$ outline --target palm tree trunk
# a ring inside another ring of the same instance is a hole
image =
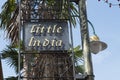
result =
[[[46,53],[32,54],[28,54],[26,53],[24,57],[24,65],[23,65],[25,69],[25,74],[23,75],[27,77],[23,80],[73,80],[73,71],[72,67],[73,69],[72,61],[69,55],[67,54],[69,53],[57,53],[53,52],[55,53],[48,53],[50,52]],[[45,20],[46,18],[46,20],[50,18],[50,19],[54,19],[55,18],[51,16],[54,15],[55,15],[56,11],[55,12],[51,10],[49,12],[52,11],[51,13],[48,13],[48,11],[45,10],[49,10],[50,6],[46,5],[45,0],[40,0],[43,2],[39,2],[39,6],[38,9],[34,9],[35,7],[33,5],[33,4],[38,2],[33,1],[33,3],[28,0],[24,0],[23,4],[24,3],[26,3],[21,6],[22,10],[23,8],[22,13],[23,20],[24,19],[27,21],[34,19],[36,19],[38,17],[41,19]],[[37,17],[32,16],[34,15],[37,15]],[[37,6],[37,4],[34,5]],[[64,13],[66,13],[65,10]],[[29,13],[31,12],[32,14]],[[39,10],[39,14],[38,12]],[[65,17],[64,15],[63,17]]]
[[[87,80],[94,80],[93,69],[92,61],[91,57],[92,59],[90,50],[89,37],[89,33],[87,21],[87,15],[86,4],[86,0],[80,0],[79,3],[79,7],[80,17],[79,17],[81,22],[80,25],[81,30],[82,44],[83,51],[84,63],[85,61],[84,65],[85,69],[85,73],[87,74]]]
[[[2,67],[1,56],[0,57],[0,80],[3,80],[3,74]]]
[[[22,80],[73,80],[73,70],[72,72],[73,68],[72,70],[73,67],[72,66],[71,59],[67,53],[66,54],[62,54],[61,52],[61,54],[55,53],[52,54],[48,53],[50,54],[44,53],[46,54],[39,54],[35,55],[31,54],[27,54],[25,57],[25,61],[23,62],[25,62],[24,67],[26,71],[25,70],[25,75],[23,76],[27,77]]]

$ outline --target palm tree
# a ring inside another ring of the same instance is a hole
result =
[[[6,60],[7,64],[11,67],[14,68],[14,69],[17,75],[18,73],[18,49],[14,46],[7,46],[7,48],[5,48],[2,52],[1,50],[2,54],[1,58],[5,60]],[[21,70],[23,68],[22,65],[21,66]],[[21,64],[23,63],[21,60]]]
[[[10,46],[12,45],[8,46],[7,45],[7,49],[6,47],[2,52],[1,50],[2,56],[1,54],[1,59],[6,60],[7,65],[11,67],[15,70],[16,74],[18,74],[18,48],[17,50],[16,46]],[[14,77],[10,77],[5,79],[6,80],[17,80],[18,76]],[[23,67],[23,63],[21,60],[21,65],[20,69],[24,68]]]
[[[0,28],[2,28],[6,30],[7,32],[7,36],[11,41],[13,43],[17,43],[18,41],[18,23],[17,19],[19,11],[17,10],[19,10],[18,6],[15,1],[16,0],[7,0],[3,6],[2,7],[2,12],[0,13],[0,17],[1,23]]]
[[[3,80],[3,74],[1,61],[1,53],[0,56],[0,72],[1,76],[0,74],[0,80]]]
[[[27,75],[35,77],[39,77],[46,76],[47,73],[47,76],[55,76],[57,77],[62,75],[58,75],[62,72],[62,67],[64,71],[65,70],[70,68],[68,67],[71,67],[71,71],[70,69],[67,73],[66,71],[64,76],[69,75],[69,74],[72,75],[72,67],[70,66],[71,62],[70,62],[71,60],[70,59],[66,60],[67,61],[62,60],[62,57],[64,60],[67,56],[69,58],[69,55],[68,54],[64,55],[55,54],[49,55],[51,54],[40,55],[42,54],[39,54],[35,55],[28,55],[30,56],[26,55],[24,57],[25,63],[23,63],[23,65],[28,67],[26,68],[30,71],[25,73],[27,73]],[[7,2],[3,5],[3,9],[0,15],[1,22],[1,26],[0,27],[5,29],[7,31],[7,35],[10,40],[11,40],[12,44],[12,45],[16,45],[18,42],[18,33],[19,15],[20,17],[19,12],[19,7],[15,0],[7,0]],[[53,17],[58,18],[58,17],[63,19],[66,18],[68,18],[68,14],[65,9],[67,8],[64,8],[64,10],[62,10],[62,16],[60,16],[61,14],[58,14],[54,11],[51,12],[50,15],[48,15],[47,18],[53,18]],[[46,8],[46,7],[48,8],[49,7],[45,6],[46,4],[49,5],[47,6],[52,5],[52,4],[54,0],[40,0],[42,1],[41,4],[43,6],[38,8]],[[21,17],[25,19],[26,19],[26,21],[30,19],[29,12],[30,11],[22,11],[22,15]],[[64,67],[60,65],[60,67],[55,67],[50,65],[49,67],[47,66],[45,66],[45,64],[47,65],[52,64],[56,64],[56,62],[61,64],[61,63],[63,64],[67,64],[67,66],[63,68]],[[29,5],[28,3],[30,3],[30,0],[20,0],[22,1],[21,4],[21,8],[23,9],[25,8],[24,4],[28,4]],[[77,14],[77,10],[71,2],[70,7],[72,10],[71,14]],[[43,12],[43,15],[41,11],[40,9],[37,13],[41,13],[43,19],[47,19],[46,18],[44,15],[46,15],[49,13],[47,12]],[[74,26],[76,23],[76,21],[74,17],[71,17],[71,20]],[[63,0],[64,2],[64,6],[67,5],[66,1],[68,0]],[[58,16],[52,16],[55,14],[60,15]],[[29,9],[31,8],[29,7],[25,7]],[[32,60],[32,61],[30,64],[29,61]],[[39,64],[39,66],[36,66],[36,64]],[[44,71],[39,71],[41,69]],[[53,73],[51,70],[53,70],[54,69]],[[54,5],[54,7],[56,6],[58,5]],[[32,58],[32,59],[29,58],[33,57]],[[10,54],[9,56],[11,57]],[[33,62],[34,64],[31,63]],[[44,80],[43,78],[42,80]],[[53,78],[52,80],[54,80]],[[69,80],[71,80],[70,78]],[[25,14],[27,15],[24,15]]]
[[[7,46],[7,48],[2,51],[2,55],[1,58],[5,60],[6,60],[6,61],[8,65],[9,66],[13,68],[14,68],[14,69],[17,75],[18,73],[18,50],[16,46]],[[83,56],[82,52],[80,48],[80,46],[78,46],[74,48],[75,56],[75,64],[76,72],[77,74],[82,73],[83,73],[83,69],[84,70],[81,64],[79,64],[83,61],[82,56]],[[34,63],[31,65],[35,67],[33,71],[34,72],[38,73],[36,72],[38,72],[38,68],[37,68],[36,64],[40,62],[37,61],[44,61],[40,59],[42,58],[39,58],[44,56],[38,56],[37,54],[37,59],[39,59],[34,61],[37,63]],[[18,78],[18,76],[14,77],[11,77],[5,79],[7,80],[17,80]],[[23,61],[21,61],[21,71],[23,68]],[[49,56],[51,56],[50,54]],[[54,56],[56,56],[55,54]]]
[[[0,17],[1,23],[0,28],[2,28],[6,30],[7,30],[7,37],[12,40],[10,41],[13,43],[17,43],[18,41],[18,33],[19,29],[18,31],[19,27],[19,24],[18,26],[19,22],[19,6],[17,2],[15,1],[17,0],[7,0],[3,6],[2,7],[2,12],[0,13]],[[72,8],[71,15],[75,15],[79,13],[78,12],[75,6],[71,3],[70,6],[71,10]],[[21,0],[22,6],[24,10],[24,7],[25,9],[24,4],[30,2],[30,0]],[[71,17],[71,18],[72,23],[75,27],[76,23],[75,17]],[[29,11],[27,12],[23,11],[22,13],[23,13],[22,17],[24,17],[26,14],[28,17],[29,18],[28,14],[29,16]],[[62,16],[63,18],[67,16],[68,18],[68,12],[67,14],[65,13],[66,11],[61,12],[64,14]],[[45,3],[46,5],[45,0],[43,0],[42,5],[44,6],[41,8],[44,8]],[[47,3],[53,4],[51,3],[55,0],[47,0],[49,2]],[[67,5],[67,4],[68,3],[64,4]],[[68,0],[64,0],[66,1]]]

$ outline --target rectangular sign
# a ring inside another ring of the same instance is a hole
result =
[[[59,51],[68,50],[69,48],[69,38],[68,23],[66,22],[41,22],[37,23],[24,23],[23,37],[24,51],[30,52],[33,51],[39,52],[42,51]]]

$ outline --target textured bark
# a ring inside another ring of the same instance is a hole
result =
[[[2,68],[1,57],[0,59],[0,80],[3,80],[3,73]]]
[[[80,16],[80,20],[81,24],[80,22],[81,31],[82,43],[83,53],[84,59],[85,73],[87,73],[87,80],[94,80],[93,71],[92,61],[91,56],[90,48],[89,41],[89,33],[87,21],[87,17],[86,4],[86,0],[80,0],[79,3],[79,8]]]
[[[23,67],[24,67],[23,71],[26,71],[23,74],[23,80],[73,80],[73,69],[72,61],[68,53],[51,53],[47,52],[49,53],[29,54],[23,54],[24,56],[24,63]],[[48,2],[45,1],[47,0],[40,0],[40,1],[37,5],[36,2],[38,0],[22,0],[21,5],[21,16],[20,14],[22,21],[20,22],[41,22],[38,20],[57,19],[66,19],[66,16],[68,19],[68,15],[67,10],[62,10],[62,13],[54,10],[56,9],[53,8],[57,8],[58,5],[49,6],[51,5],[49,4],[48,6]],[[38,5],[37,9],[35,9],[35,6]],[[63,8],[65,8],[65,5],[68,3],[65,3]],[[56,0],[53,2],[58,1],[60,0]],[[60,4],[58,3],[56,2],[56,4]]]
[[[61,54],[55,53],[57,54],[39,54],[35,55],[29,54],[26,55],[27,58],[25,58],[25,62],[24,67],[26,71],[25,70],[25,75],[23,76],[28,77],[23,79],[24,80],[73,80],[73,69],[72,69],[73,67],[71,59],[68,54]]]

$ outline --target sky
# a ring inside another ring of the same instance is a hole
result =
[[[87,14],[88,20],[90,20],[94,26],[96,33],[99,36],[100,40],[106,43],[107,43],[108,47],[103,51],[102,51],[95,55],[96,54],[92,54],[93,69],[95,77],[95,80],[119,80],[120,69],[120,53],[119,55],[120,51],[120,36],[119,38],[120,32],[120,14],[120,10],[119,6],[113,6],[110,8],[108,4],[107,4],[102,0],[101,1],[95,0],[87,0]],[[3,69],[4,77],[12,76],[16,75],[15,74],[13,69],[9,67],[5,64],[6,62],[2,60],[3,65]],[[9,40],[6,40],[4,36],[6,36],[5,35],[4,31],[0,31],[0,51],[1,51],[7,47],[5,46],[9,44]],[[74,32],[73,34],[74,38],[74,45],[80,45],[80,38],[79,25],[73,30]],[[117,0],[107,0],[110,2],[116,4],[116,3],[118,4]],[[89,24],[89,30],[91,36],[92,34],[93,36],[91,27]],[[0,8],[4,2],[4,0],[0,0]],[[1,8],[0,10],[1,12]]]

